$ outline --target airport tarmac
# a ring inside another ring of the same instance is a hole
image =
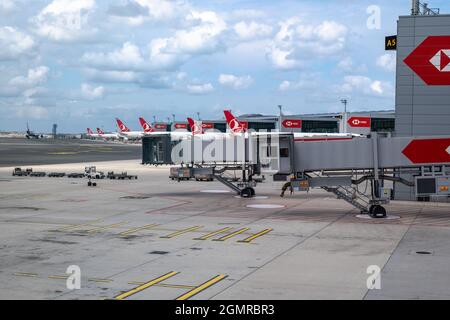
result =
[[[450,204],[395,202],[388,206],[392,219],[376,220],[357,218],[358,212],[348,204],[321,190],[280,198],[280,184],[266,183],[257,186],[257,199],[239,199],[218,182],[175,182],[168,179],[168,168],[155,168],[141,165],[135,160],[95,163],[98,169],[104,171],[125,171],[139,176],[138,180],[126,181],[101,180],[96,188],[88,187],[85,179],[12,177],[10,168],[0,168],[0,299],[181,299],[401,299],[450,299]],[[34,166],[34,170],[78,172],[90,163]],[[367,290],[368,266],[378,266],[381,270],[381,290]],[[79,266],[81,273],[81,290],[69,290],[66,285],[69,266]]]
[[[141,146],[137,144],[128,144],[90,140],[82,140],[78,139],[70,140],[39,139],[13,138],[0,138],[0,167],[50,164],[73,163],[84,162],[82,161],[94,162],[112,160],[118,160],[141,159]]]

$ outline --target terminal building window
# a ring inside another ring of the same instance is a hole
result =
[[[372,118],[371,125],[371,131],[374,132],[391,132],[395,131],[395,119],[387,118]]]
[[[249,128],[250,130],[259,131],[264,130],[271,131],[276,129],[276,124],[272,122],[249,122]]]
[[[339,128],[338,121],[323,121],[307,120],[303,120],[302,128],[302,132],[311,133],[339,133]]]
[[[225,123],[215,123],[214,125],[214,129],[225,133],[227,129],[227,124]]]

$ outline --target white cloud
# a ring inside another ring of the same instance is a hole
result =
[[[371,78],[363,76],[345,76],[344,79],[344,83],[337,88],[339,93],[344,93],[348,94],[353,93],[361,93],[366,95],[383,96],[387,96],[391,97],[394,93],[394,89],[391,83],[383,81],[377,80],[372,80]]]
[[[345,46],[348,31],[345,26],[333,21],[325,21],[317,25],[303,24],[301,19],[294,17],[280,23],[280,28],[268,50],[267,56],[274,66],[279,69],[293,69],[305,65],[305,61],[316,58],[327,57],[335,55],[343,50]]]
[[[205,84],[198,84],[200,85],[192,84],[187,86],[187,91],[192,94],[206,94],[211,92],[214,91],[214,88],[212,84],[211,83],[207,83]]]
[[[161,64],[167,67],[172,67],[193,55],[208,54],[215,52],[221,47],[220,35],[226,30],[226,24],[222,18],[216,13],[212,11],[192,11],[186,18],[187,22],[194,25],[186,30],[178,30],[173,37],[163,38],[158,38],[151,41],[150,48],[150,60],[156,64]]]
[[[130,42],[123,43],[122,48],[105,53],[87,53],[82,57],[82,61],[90,68],[98,69],[102,71],[127,71],[148,72],[173,71],[192,56],[212,53],[218,50],[221,46],[220,35],[226,28],[226,23],[215,12],[209,11],[199,12],[193,11],[185,17],[185,22],[191,26],[189,28],[176,31],[172,37],[162,38],[156,38],[151,41],[147,48],[142,49]]]
[[[218,79],[219,83],[223,85],[224,86],[230,87],[237,90],[241,89],[245,89],[249,87],[253,84],[254,81],[252,77],[248,75],[239,77],[234,75],[228,74],[221,74]]]
[[[14,60],[23,57],[33,57],[37,55],[37,46],[35,42],[32,37],[21,32],[12,27],[6,26],[4,27],[0,27],[0,61],[5,60]]]
[[[54,41],[65,41],[67,42],[85,39],[91,36],[97,31],[88,24],[89,17],[95,8],[96,3],[95,0],[79,0],[75,1],[69,0],[53,0],[50,4],[43,9],[33,20],[37,28],[36,31],[39,35]]]
[[[292,86],[291,82],[286,80],[284,81],[280,84],[279,89],[281,91],[285,91],[289,90]]]
[[[339,69],[347,73],[358,73],[367,72],[367,66],[363,64],[364,65],[359,65],[355,64],[355,63],[351,57],[347,57],[339,61],[339,62],[337,66]]]
[[[378,58],[377,61],[377,65],[383,69],[388,72],[395,72],[396,68],[396,58],[395,54],[391,54],[387,53]]]
[[[16,108],[16,116],[21,118],[25,118],[29,119],[29,118],[38,120],[40,119],[44,119],[48,118],[49,114],[48,109],[41,106],[21,106]]]
[[[317,88],[320,84],[321,75],[318,73],[302,73],[299,80],[295,81],[284,80],[279,86],[279,90],[282,91],[288,91],[297,90],[310,89],[312,90]]]
[[[0,11],[10,12],[12,10],[16,8],[16,5],[13,0],[1,0],[0,3]]]
[[[234,25],[234,30],[239,38],[246,40],[267,37],[271,35],[273,31],[272,27],[268,25],[259,23],[253,21],[249,23],[242,21]]]
[[[33,69],[29,69],[28,72],[27,76],[19,76],[12,79],[9,83],[12,87],[13,86],[21,88],[30,88],[35,87],[42,84],[46,82],[48,78],[49,68],[45,66],[41,66]]]
[[[141,54],[139,47],[129,42],[125,42],[120,49],[107,53],[87,53],[82,57],[82,61],[86,63],[90,67],[94,67],[99,69],[116,70],[142,70],[151,66],[145,61]]]
[[[105,88],[102,86],[95,87],[85,83],[84,82],[81,86],[81,91],[82,97],[88,100],[92,100],[101,99],[104,97],[105,92]]]
[[[182,0],[128,0],[125,4],[118,6],[111,6],[107,12],[115,19],[133,26],[138,26],[148,21],[169,21],[174,19],[188,10],[188,5]]]

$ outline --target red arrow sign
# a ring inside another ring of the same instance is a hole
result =
[[[401,152],[413,163],[416,164],[445,163],[450,163],[450,137],[445,139],[436,139],[414,140]]]
[[[421,43],[404,61],[427,85],[450,85],[450,36],[430,36]]]
[[[348,120],[348,124],[352,127],[365,128],[370,128],[371,126],[371,118],[369,117],[353,117]]]
[[[286,128],[295,128],[299,129],[302,128],[302,120],[293,120],[287,119],[283,121],[282,125]]]

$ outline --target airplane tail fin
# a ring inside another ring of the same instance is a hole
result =
[[[99,128],[97,128],[97,131],[99,135],[104,135],[104,132]]]
[[[149,133],[154,132],[154,130],[150,124],[148,124],[148,123],[144,118],[140,117],[139,120],[142,127],[143,128],[145,133]]]
[[[120,132],[130,132],[129,128],[127,127],[126,126],[120,119],[116,118],[116,119]]]
[[[93,133],[93,131],[89,128],[87,128],[87,133],[90,135],[94,134]]]
[[[203,134],[204,132],[202,125],[203,124],[199,121],[196,121],[191,118],[187,118],[190,127],[192,132],[194,136],[195,135]]]
[[[225,113],[226,120],[230,128],[233,133],[241,133],[245,132],[245,128],[244,127],[229,110],[224,110],[224,115]]]

